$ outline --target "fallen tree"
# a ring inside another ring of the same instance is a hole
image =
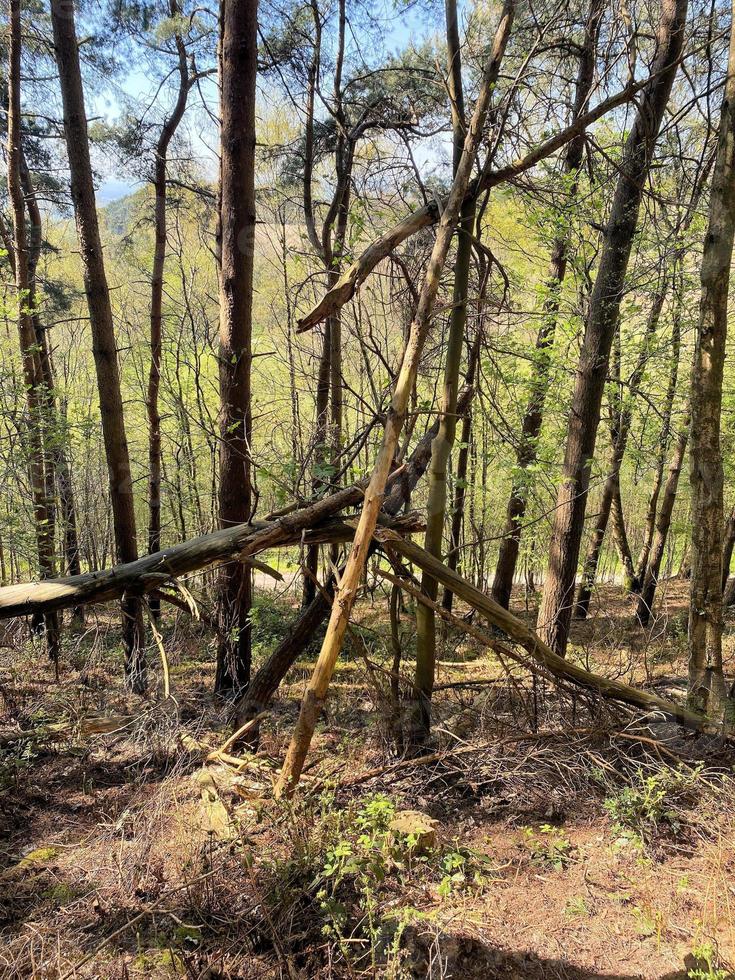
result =
[[[659,711],[691,730],[714,733],[720,730],[718,726],[699,714],[673,702],[621,682],[592,673],[556,654],[520,619],[493,600],[416,544],[392,535],[387,547],[432,576],[478,612],[492,625],[499,629],[516,644],[524,649],[534,662],[555,677],[590,690],[603,697],[612,699],[646,711]],[[497,646],[495,642],[480,631],[434,604],[435,611],[454,625],[470,633],[486,645]],[[427,598],[416,589],[411,592],[423,603]]]
[[[337,513],[362,501],[365,482],[342,489],[329,496],[308,503],[272,520],[237,525],[189,540],[129,563],[80,575],[21,584],[0,588],[0,620],[79,605],[103,602],[128,594],[142,594],[153,591],[183,575],[230,560],[244,560],[257,553],[275,547],[298,544],[302,539],[307,543],[325,543],[337,540],[350,540],[355,528],[333,519]],[[416,526],[416,516],[406,515],[398,524]],[[403,471],[401,467],[391,474],[391,481],[399,479]]]
[[[130,589],[138,593],[157,592],[166,581],[175,581],[178,576],[229,560],[244,560],[267,548],[300,543],[326,543],[350,540],[354,533],[354,523],[334,518],[335,513],[360,501],[365,484],[357,484],[258,524],[240,525],[187,541],[125,565],[72,577],[0,588],[0,620],[118,598]],[[416,544],[401,536],[421,529],[417,515],[411,514],[396,518],[384,513],[380,520],[381,528],[374,538],[378,543],[432,576],[523,649],[537,666],[558,679],[580,686],[601,696],[647,711],[658,711],[691,730],[714,733],[722,730],[705,717],[662,697],[586,670],[555,654],[525,623]],[[290,634],[264,665],[260,682],[247,695],[237,714],[239,724],[268,703],[284,676],[325,617],[333,587],[331,580],[315,601],[296,620]],[[428,430],[408,464],[392,474],[391,481],[399,480],[408,468],[410,489],[423,471]],[[435,612],[486,645],[498,647],[498,642],[435,604]],[[400,508],[401,495],[387,496],[386,504],[391,510]],[[422,601],[430,601],[403,579],[401,585]],[[526,657],[521,662],[530,667]]]

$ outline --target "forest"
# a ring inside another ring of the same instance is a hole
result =
[[[728,331],[735,222],[735,0],[218,0],[3,0],[0,58],[0,978],[257,980],[727,980],[735,975],[735,353]]]

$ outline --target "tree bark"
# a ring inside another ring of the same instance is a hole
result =
[[[470,352],[464,390],[470,393],[465,407],[462,403],[462,394],[458,400],[456,410],[458,418],[462,417],[462,428],[455,480],[455,489],[452,510],[452,517],[447,565],[453,571],[458,570],[465,506],[467,481],[470,452],[470,442],[472,430],[472,400],[483,332],[480,327]],[[442,602],[444,608],[451,612],[453,597],[451,590],[445,589]]]
[[[689,699],[692,706],[717,718],[724,710],[726,699],[722,660],[723,605],[722,601],[723,467],[720,437],[723,378],[727,329],[729,282],[735,232],[735,4],[732,10],[731,36],[727,78],[721,112],[717,153],[710,194],[709,219],[701,267],[701,301],[691,385],[690,472],[692,494],[691,581],[689,620]]]
[[[646,569],[637,606],[636,617],[641,626],[646,626],[650,619],[666,543],[677,493],[679,479],[689,437],[689,422],[688,417],[679,435],[669,467],[661,505],[656,521],[649,559]]]
[[[662,0],[658,45],[651,78],[642,95],[634,124],[625,145],[618,181],[605,234],[599,268],[592,294],[570,413],[562,482],[559,489],[553,523],[548,567],[538,619],[539,634],[559,656],[565,653],[573,605],[573,597],[592,463],[594,455],[603,393],[612,342],[617,327],[625,277],[638,220],[639,210],[658,133],[676,72],[683,45],[687,0]]]
[[[190,85],[186,49],[182,38],[178,33],[173,36],[177,48],[179,82],[176,103],[163,125],[155,148],[153,186],[155,199],[154,208],[154,248],[151,281],[150,322],[150,361],[146,404],[149,424],[149,450],[148,553],[160,551],[161,541],[161,418],[159,406],[159,396],[162,360],[162,316],[164,277],[167,243],[167,173],[169,145],[184,115]],[[177,0],[169,0],[170,17],[175,18],[178,13]],[[153,616],[158,615],[159,607],[157,600],[151,600],[150,606]]]
[[[586,618],[588,611],[607,526],[613,506],[620,497],[619,478],[632,422],[634,405],[648,360],[651,339],[657,328],[666,294],[662,287],[655,295],[647,321],[636,364],[629,380],[629,388],[627,394],[613,406],[613,414],[616,419],[612,427],[613,452],[610,469],[603,488],[595,527],[585,560],[575,608],[575,616],[580,619]],[[622,505],[620,505],[618,521],[618,533],[627,546],[627,538],[622,520]],[[632,559],[626,573],[630,579],[632,571]]]
[[[74,205],[92,335],[104,443],[110,479],[110,493],[117,558],[122,564],[137,560],[136,522],[129,454],[125,426],[113,319],[98,223],[90,158],[83,88],[72,4],[66,0],[52,0],[51,9],[56,57],[63,103],[65,137],[71,177],[71,192]],[[129,594],[122,598],[123,641],[127,681],[133,692],[142,693],[146,686],[145,658],[143,649],[144,633],[141,603],[139,597]]]
[[[670,369],[663,409],[661,432],[657,452],[654,482],[647,508],[642,546],[636,563],[633,590],[640,593],[643,588],[649,562],[656,526],[656,517],[660,492],[663,485],[666,457],[669,448],[671,433],[671,423],[674,401],[676,396],[681,343],[681,329],[683,294],[683,286],[677,273],[681,261],[677,261],[675,265],[674,280],[675,299],[672,328]]]
[[[561,290],[566,274],[570,231],[564,230],[553,243],[547,282],[547,297],[543,306],[541,326],[537,335],[535,357],[532,365],[531,392],[523,417],[516,458],[518,469],[525,473],[536,462],[538,442],[542,425],[550,365],[550,353],[553,345],[559,311]],[[506,521],[492,588],[492,597],[505,608],[509,607],[527,501],[526,479],[514,479],[506,511]],[[605,6],[603,0],[594,0],[590,5],[583,42],[580,51],[571,123],[576,122],[585,110],[593,87],[596,51],[601,21]],[[580,133],[567,144],[562,167],[563,176],[571,181],[568,193],[569,201],[573,202],[577,195],[579,171],[582,165],[585,142],[584,134]]]
[[[428,479],[427,525],[424,548],[439,559],[442,551],[447,491],[447,470],[456,432],[456,407],[467,313],[468,291],[476,208],[476,200],[466,199],[462,205],[459,220],[457,250],[455,259],[452,303],[443,384],[439,408],[439,429],[433,443]],[[414,686],[414,703],[408,740],[413,748],[428,741],[431,725],[431,699],[434,681],[436,653],[436,624],[432,606],[420,605],[416,610],[416,631],[417,647]],[[449,66],[448,84],[453,126],[453,177],[461,164],[466,124],[456,0],[445,0],[447,53]],[[422,588],[432,600],[436,600],[439,583],[427,576],[422,576]],[[498,59],[490,76],[490,86],[496,84],[504,51],[500,50]]]
[[[301,710],[276,788],[276,795],[292,794],[298,783],[311,740],[341,648],[377,521],[387,480],[403,426],[421,355],[430,324],[441,275],[467,190],[492,93],[489,82],[495,61],[506,45],[513,14],[512,0],[506,0],[488,65],[482,81],[472,120],[468,128],[461,160],[442,216],[407,342],[399,375],[395,384],[392,401],[385,423],[383,441],[366,494],[365,501],[343,577],[334,600],[325,638],[302,704]]]
[[[255,239],[255,95],[257,64],[257,0],[223,0],[221,8],[221,68],[220,253],[220,464],[219,519],[222,529],[246,522],[252,518],[251,450],[252,440],[251,387],[253,270]],[[236,695],[246,688],[250,678],[252,577],[250,568],[235,562],[222,568],[218,588],[218,618],[220,631],[215,688],[222,695]]]
[[[53,470],[43,429],[48,430],[50,419],[48,404],[52,394],[45,384],[33,321],[35,294],[29,262],[28,237],[25,216],[26,209],[21,174],[23,157],[21,127],[21,46],[22,42],[20,0],[11,0],[8,53],[8,109],[7,182],[13,217],[13,264],[15,279],[18,329],[28,414],[28,461],[34,512],[36,543],[40,575],[44,579],[52,578],[55,573],[55,499]],[[58,618],[55,612],[50,612],[43,618],[49,657],[58,669],[59,649],[59,635]]]

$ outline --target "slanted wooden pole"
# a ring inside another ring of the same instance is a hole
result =
[[[383,441],[366,493],[364,505],[345,570],[334,600],[325,638],[313,673],[303,700],[301,710],[276,788],[276,796],[291,795],[297,785],[342,644],[381,507],[387,479],[392,465],[431,320],[441,276],[469,183],[492,94],[492,75],[499,53],[507,43],[514,12],[513,0],[506,0],[482,82],[472,119],[467,131],[461,160],[442,216],[407,343],[384,429]]]

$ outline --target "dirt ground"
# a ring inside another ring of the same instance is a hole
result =
[[[151,694],[141,700],[122,689],[113,610],[98,611],[82,633],[67,637],[60,684],[44,659],[42,645],[18,627],[5,633],[0,660],[0,977],[218,977],[225,978],[398,977],[463,978],[620,978],[725,980],[735,959],[735,812],[732,775],[735,754],[721,739],[687,734],[658,718],[641,721],[496,661],[493,655],[454,633],[444,639],[436,694],[434,758],[405,764],[392,751],[393,716],[385,671],[391,656],[384,597],[361,604],[356,635],[341,661],[330,701],[310,754],[303,791],[294,805],[272,803],[271,790],[315,650],[292,670],[264,725],[258,754],[206,762],[228,735],[228,708],[211,695],[213,646],[207,632],[178,613],[167,613],[162,632],[171,667],[172,697],[163,701],[155,649],[151,653]],[[645,633],[633,623],[630,603],[615,586],[602,589],[588,621],[575,624],[571,655],[587,667],[679,697],[684,669],[686,585],[668,583],[659,616]],[[256,656],[262,658],[287,628],[295,599],[263,594],[255,616]],[[398,836],[391,821],[405,810],[420,814],[432,827],[429,847]],[[410,677],[413,635],[410,611],[402,619],[403,674]],[[726,644],[732,675],[732,628]],[[525,596],[517,596],[516,611],[525,612]]]

